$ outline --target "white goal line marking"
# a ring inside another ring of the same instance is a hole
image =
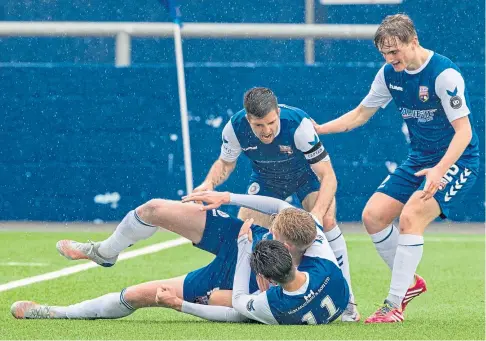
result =
[[[0,292],[6,291],[20,287],[36,283],[70,275],[100,266],[93,262],[87,263],[69,267],[59,270],[35,276],[13,281],[0,285]],[[118,261],[129,259],[140,256],[157,252],[166,249],[189,243],[192,241],[184,238],[179,238],[177,239],[171,240],[159,243],[131,251],[124,252],[120,254]]]

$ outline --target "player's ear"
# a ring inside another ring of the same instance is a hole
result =
[[[277,115],[280,117],[281,108],[279,106],[277,109]]]
[[[288,251],[291,251],[293,248],[293,246],[287,242],[285,242],[287,241],[283,242],[283,244]]]

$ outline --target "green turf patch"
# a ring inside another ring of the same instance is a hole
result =
[[[418,271],[427,281],[428,291],[410,304],[405,314],[404,324],[384,325],[348,324],[337,322],[324,326],[267,326],[256,324],[230,324],[206,322],[197,318],[161,308],[142,309],[128,317],[118,320],[77,321],[61,320],[14,320],[9,313],[10,304],[18,300],[35,300],[41,303],[67,305],[111,292],[118,292],[124,287],[146,281],[178,276],[207,263],[214,257],[189,245],[184,245],[124,261],[111,268],[96,268],[69,276],[0,293],[0,339],[72,339],[103,340],[208,339],[212,340],[233,339],[285,340],[296,339],[308,340],[325,339],[381,340],[406,339],[465,339],[484,340],[485,330],[484,324],[485,260],[484,235],[467,235],[433,234],[425,237],[424,255]],[[372,313],[387,295],[391,273],[377,254],[367,236],[353,235],[348,239],[353,286],[361,314],[365,318]],[[26,259],[52,261],[57,258],[57,269],[74,264],[59,257],[54,247],[55,241],[62,238],[100,239],[107,234],[96,235],[84,233],[31,233],[24,243],[25,233],[9,233],[9,247],[0,250],[2,257],[13,257],[10,246],[17,242],[19,250],[15,253]],[[155,243],[175,236],[161,233],[145,243]],[[2,240],[7,234],[1,233]]]

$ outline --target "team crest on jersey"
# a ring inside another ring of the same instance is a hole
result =
[[[248,194],[253,195],[257,194],[260,190],[260,185],[258,183],[254,182],[255,183],[252,183],[248,189]]]
[[[419,89],[419,98],[422,102],[426,102],[429,98],[429,96],[428,87],[424,86],[420,86]]]
[[[280,151],[282,153],[284,153],[289,155],[293,154],[293,150],[292,150],[291,146],[279,145]]]

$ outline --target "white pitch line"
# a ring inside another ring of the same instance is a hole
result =
[[[10,282],[0,285],[0,292],[1,292],[36,283],[70,275],[99,266],[99,265],[93,262],[87,263],[69,267],[59,270],[47,273]],[[184,238],[178,238],[178,239],[166,241],[135,250],[121,253],[118,259],[120,261],[140,256],[157,252],[166,249],[189,243],[191,241]]]

